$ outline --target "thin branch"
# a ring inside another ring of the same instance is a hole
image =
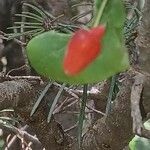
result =
[[[16,134],[17,137],[21,139],[24,139],[26,141],[31,141],[35,147],[36,144],[36,148],[37,146],[39,150],[41,149],[42,150],[42,145],[40,141],[36,137],[31,135],[25,131],[22,130],[15,127],[11,125],[6,125],[5,123],[1,122],[0,123],[0,127],[5,130],[8,130],[13,133]]]
[[[96,113],[101,114],[101,115],[106,116],[106,114],[100,111],[95,109],[88,105],[86,105],[86,107]]]
[[[64,130],[65,134],[66,133],[72,130],[78,126],[78,122],[77,121],[74,125],[69,128]]]
[[[24,79],[32,81],[35,80],[39,81],[42,85],[43,81],[41,78],[42,77],[36,76],[15,76],[5,75],[1,75],[0,73],[0,80],[6,80],[4,81],[9,80],[17,80]]]

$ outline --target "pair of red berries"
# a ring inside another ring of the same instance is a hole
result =
[[[67,47],[66,53],[64,57],[63,68],[65,73],[69,76],[73,76],[80,73],[83,70],[98,57],[100,53],[102,48],[101,46],[101,42],[105,32],[105,27],[104,25],[100,25],[100,26],[89,29],[90,30],[81,29],[75,32],[71,39],[70,40]]]

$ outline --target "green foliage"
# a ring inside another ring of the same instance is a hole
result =
[[[150,140],[146,138],[140,137],[136,135],[130,142],[129,144],[130,150],[150,150]],[[147,130],[150,130],[150,120],[149,120],[145,122],[144,125]]]
[[[103,6],[104,11],[101,11],[101,19],[98,24],[106,24],[106,33],[104,38],[102,42],[102,52],[96,60],[92,63],[83,71],[79,75],[71,77],[67,76],[64,72],[62,67],[63,59],[68,42],[71,35],[68,34],[58,33],[55,31],[50,31],[37,36],[30,41],[27,46],[27,53],[31,64],[39,74],[58,81],[74,84],[81,84],[92,83],[100,81],[106,79],[111,76],[119,72],[126,70],[129,66],[128,56],[124,46],[124,43],[122,35],[123,26],[125,17],[123,7],[122,1],[109,0],[104,8]],[[96,18],[99,13],[101,8],[102,0],[95,0],[95,6],[96,10],[95,12]]]
[[[104,10],[104,12],[100,21],[100,23],[103,23],[108,25],[112,27],[113,28],[117,29],[118,27],[118,33],[119,31],[120,35],[122,35],[122,31],[125,19],[125,11],[123,6],[123,2],[119,0],[95,0],[95,12],[94,19],[95,19],[99,12],[99,9],[104,1],[107,1],[107,4]]]

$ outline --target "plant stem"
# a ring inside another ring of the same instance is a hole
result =
[[[80,150],[81,149],[82,135],[83,126],[83,122],[85,118],[85,110],[87,99],[87,90],[88,86],[86,83],[83,88],[83,95],[81,104],[80,113],[79,119],[78,130],[78,149]]]
[[[109,0],[103,0],[103,1],[97,14],[97,16],[93,25],[93,27],[94,27],[98,26],[101,18],[106,5],[108,1]]]
[[[109,93],[107,101],[106,111],[106,115],[108,115],[108,114],[111,109],[111,101],[112,103],[113,94],[114,90],[117,77],[117,75],[114,75],[111,79],[111,83],[109,91]]]

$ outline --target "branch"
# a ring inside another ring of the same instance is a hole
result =
[[[14,134],[16,134],[16,135],[18,138],[23,139],[27,142],[32,142],[32,146],[33,144],[32,148],[39,150],[42,150],[43,148],[41,142],[37,139],[39,138],[37,138],[34,136],[33,136],[22,129],[19,129],[13,126],[7,125],[7,126],[4,124],[0,122],[0,128],[1,128],[8,131],[8,130]],[[11,143],[7,146],[10,148],[11,144]]]

